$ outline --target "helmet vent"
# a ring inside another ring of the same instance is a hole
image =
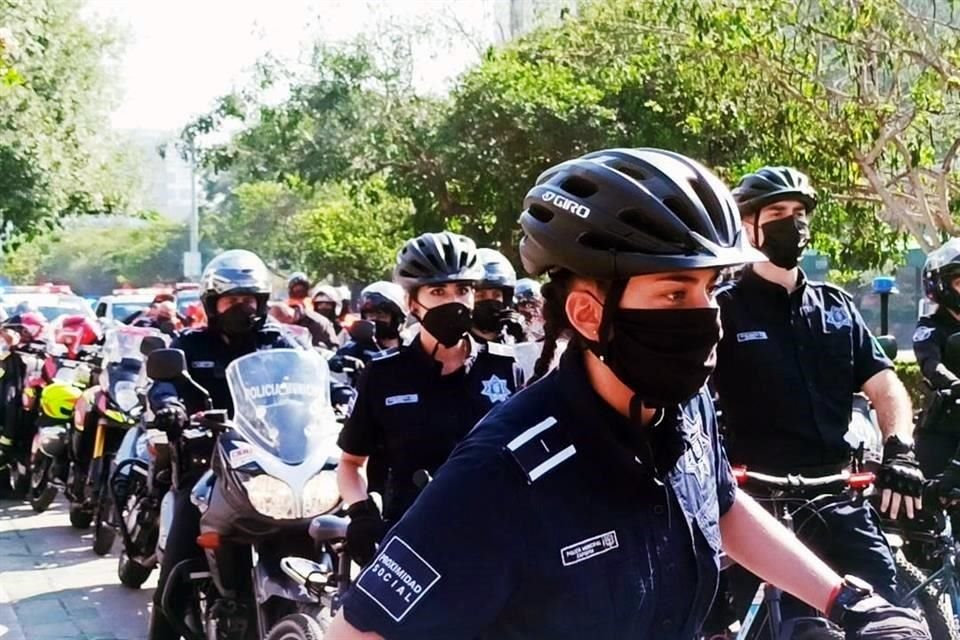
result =
[[[638,167],[626,164],[625,164],[614,167],[620,172],[639,182],[647,180],[650,176],[643,171]]]
[[[676,238],[677,234],[674,230],[663,224],[661,220],[639,209],[626,209],[618,212],[618,218],[624,223],[634,229],[638,233],[651,238]]]
[[[541,223],[547,223],[551,221],[554,216],[553,212],[549,209],[536,204],[531,204],[528,209],[528,213]]]
[[[598,191],[598,187],[592,182],[580,176],[574,175],[566,178],[560,186],[564,191],[580,198],[587,198],[593,195]]]
[[[594,232],[587,232],[580,235],[578,239],[579,244],[588,248],[596,250],[629,252],[635,250],[631,244],[621,239],[611,235]]]

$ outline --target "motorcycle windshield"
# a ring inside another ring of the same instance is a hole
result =
[[[120,363],[126,368],[139,369],[141,364],[145,359],[140,350],[143,339],[148,336],[155,336],[161,338],[165,343],[169,343],[168,337],[157,329],[145,327],[122,326],[108,332],[105,339],[103,354],[105,363]]]
[[[248,442],[289,465],[300,465],[310,452],[323,445],[336,432],[337,424],[330,404],[329,391],[329,371],[325,360],[313,350],[276,349],[255,352],[239,358],[228,365],[226,375],[234,406],[234,430]]]

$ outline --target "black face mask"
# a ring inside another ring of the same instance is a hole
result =
[[[315,303],[315,308],[316,312],[334,322],[337,319],[335,311],[336,311],[335,305],[328,304],[322,303]]]
[[[720,338],[719,311],[713,308],[651,310],[645,309],[619,309],[615,310],[611,325],[612,334],[605,355],[598,353],[599,345],[592,342],[591,348],[626,386],[635,392],[635,401],[641,401],[645,407],[658,408],[672,407],[687,400],[700,390],[713,371],[715,364],[715,350]]]
[[[764,241],[760,249],[769,259],[771,263],[783,269],[792,269],[797,266],[799,259],[810,240],[810,234],[808,222],[799,216],[785,218],[765,223],[761,227],[764,237]]]
[[[470,329],[471,325],[471,310],[464,304],[457,302],[451,302],[429,308],[421,320],[422,327],[442,345],[447,348],[451,348],[459,343]]]
[[[379,340],[391,340],[399,338],[399,328],[394,322],[390,321],[376,320],[375,322],[375,338]]]
[[[502,301],[493,299],[477,301],[472,312],[473,325],[476,329],[486,332],[495,332],[499,331],[501,324],[501,315],[505,306]]]
[[[258,321],[256,310],[244,304],[235,304],[222,313],[218,315],[218,323],[223,333],[229,337],[240,337],[251,334],[256,330]]]

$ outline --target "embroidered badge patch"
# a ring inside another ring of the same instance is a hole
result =
[[[211,369],[215,367],[215,361],[192,361],[190,364],[192,368],[203,369]]]
[[[377,604],[395,621],[400,622],[442,576],[409,545],[398,537],[393,537],[383,548],[370,566],[359,577],[357,587]]]
[[[930,327],[925,327],[921,326],[916,329],[913,335],[912,340],[914,342],[922,342],[930,338],[930,337],[934,332],[934,328]]]
[[[385,399],[385,406],[392,406],[402,404],[412,404],[420,402],[418,394],[407,394],[403,395],[390,396]]]
[[[825,312],[825,319],[826,323],[838,329],[845,327],[852,327],[852,320],[848,311],[841,307],[832,307]]]
[[[503,402],[510,397],[511,393],[506,381],[493,374],[488,380],[482,381],[483,388],[481,395],[487,396],[491,403]]]
[[[743,343],[752,341],[765,340],[769,339],[765,331],[750,331],[748,332],[742,332],[737,334],[737,339],[738,343]]]
[[[564,547],[561,551],[561,558],[563,566],[571,566],[611,551],[619,547],[616,531],[610,531]]]

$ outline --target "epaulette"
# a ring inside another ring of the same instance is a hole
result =
[[[562,463],[575,455],[576,449],[562,429],[557,428],[557,420],[553,417],[549,417],[518,435],[505,446],[505,450],[520,467],[527,479],[528,484],[531,484]]]
[[[513,345],[511,345],[495,342],[486,342],[486,350],[492,355],[504,357],[514,358],[515,354]]]

